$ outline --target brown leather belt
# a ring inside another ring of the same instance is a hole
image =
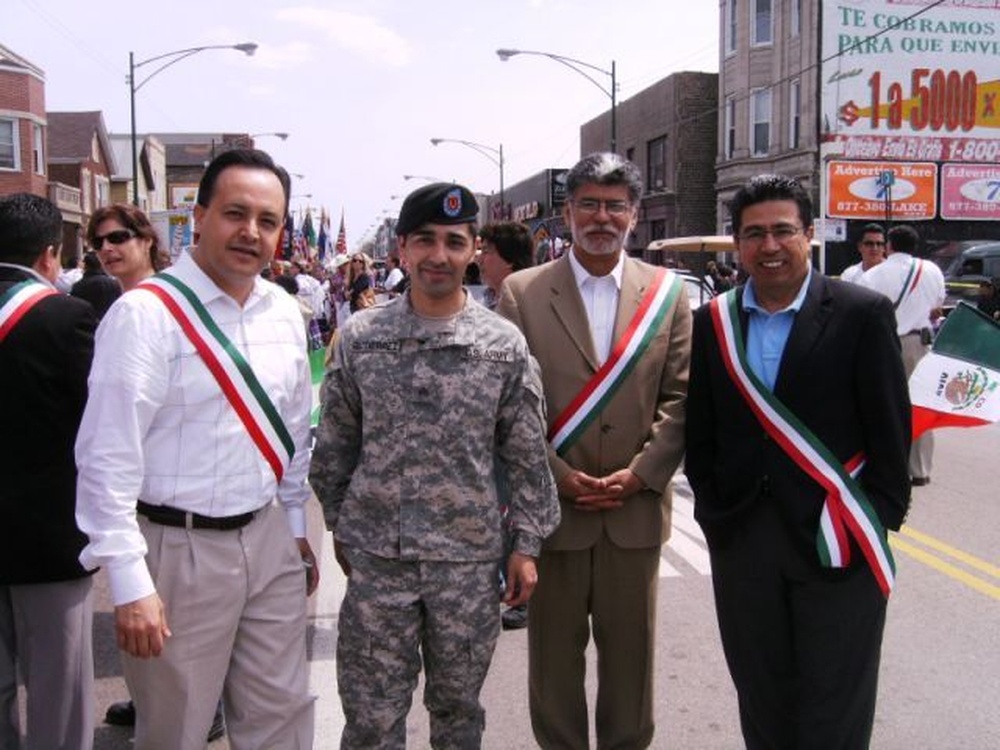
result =
[[[221,517],[211,517],[166,506],[149,504],[139,499],[136,507],[137,511],[151,521],[161,525],[191,529],[232,530],[241,528],[249,524],[255,517],[258,511],[253,511],[237,515]]]

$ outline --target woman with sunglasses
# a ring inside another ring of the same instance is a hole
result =
[[[158,236],[146,215],[138,208],[129,204],[111,204],[97,209],[92,215],[87,228],[87,241],[96,253],[107,273],[118,279],[124,291],[130,290],[143,280],[169,265],[167,255],[160,250]]]

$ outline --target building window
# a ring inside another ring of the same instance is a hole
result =
[[[753,0],[753,17],[751,27],[751,42],[752,46],[768,45],[772,43],[773,36],[772,31],[772,0]]]
[[[763,156],[768,154],[770,147],[771,95],[770,89],[763,89],[751,92],[750,104],[751,108],[751,130],[750,134],[751,144],[751,155],[756,156]]]
[[[789,24],[790,36],[794,38],[799,36],[801,31],[801,0],[790,0],[790,13]]]
[[[725,50],[727,55],[736,52],[738,9],[737,10],[738,0],[727,0],[726,7],[724,34],[725,36]]]
[[[801,129],[801,87],[800,80],[796,79],[790,83],[789,96],[789,147],[795,149],[799,147],[800,143]]]
[[[648,142],[647,151],[647,192],[662,191],[666,189],[666,135]]]
[[[666,238],[666,221],[663,219],[658,219],[650,221],[650,234],[649,241]]]
[[[724,157],[727,159],[732,159],[734,155],[736,147],[736,100],[735,96],[728,96],[725,101],[724,120],[725,131],[724,138]]]
[[[41,175],[45,175],[44,147],[43,130],[41,126],[37,124],[33,124],[33,167],[36,174]]]
[[[0,169],[20,170],[20,158],[18,138],[18,121],[14,119],[0,119]]]

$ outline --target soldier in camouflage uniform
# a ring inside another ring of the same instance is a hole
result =
[[[405,721],[418,680],[422,653],[426,676],[424,702],[430,714],[431,742],[435,748],[479,748],[485,717],[479,698],[499,631],[496,567],[503,554],[501,519],[494,473],[497,463],[506,471],[510,489],[513,549],[507,561],[506,604],[526,603],[538,581],[535,563],[543,540],[559,523],[559,506],[546,456],[542,392],[538,368],[517,328],[472,300],[460,285],[474,253],[476,201],[466,188],[449,183],[428,185],[406,197],[397,224],[400,253],[411,273],[410,291],[389,303],[354,314],[342,330],[324,386],[323,412],[310,475],[349,585],[339,618],[337,654],[339,691],[346,719],[342,748],[405,748]]]

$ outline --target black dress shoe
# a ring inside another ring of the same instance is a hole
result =
[[[105,723],[116,726],[134,726],[136,719],[135,708],[132,700],[113,703],[107,710],[105,717]]]
[[[217,707],[217,709],[207,737],[207,742],[212,742],[223,737],[226,732],[226,726],[221,704],[221,702]]]
[[[930,477],[911,477],[911,486],[917,487],[920,486],[926,486],[931,482]]]
[[[501,615],[502,630],[513,630],[525,628],[527,625],[527,605],[520,605],[520,606],[506,609]]]

